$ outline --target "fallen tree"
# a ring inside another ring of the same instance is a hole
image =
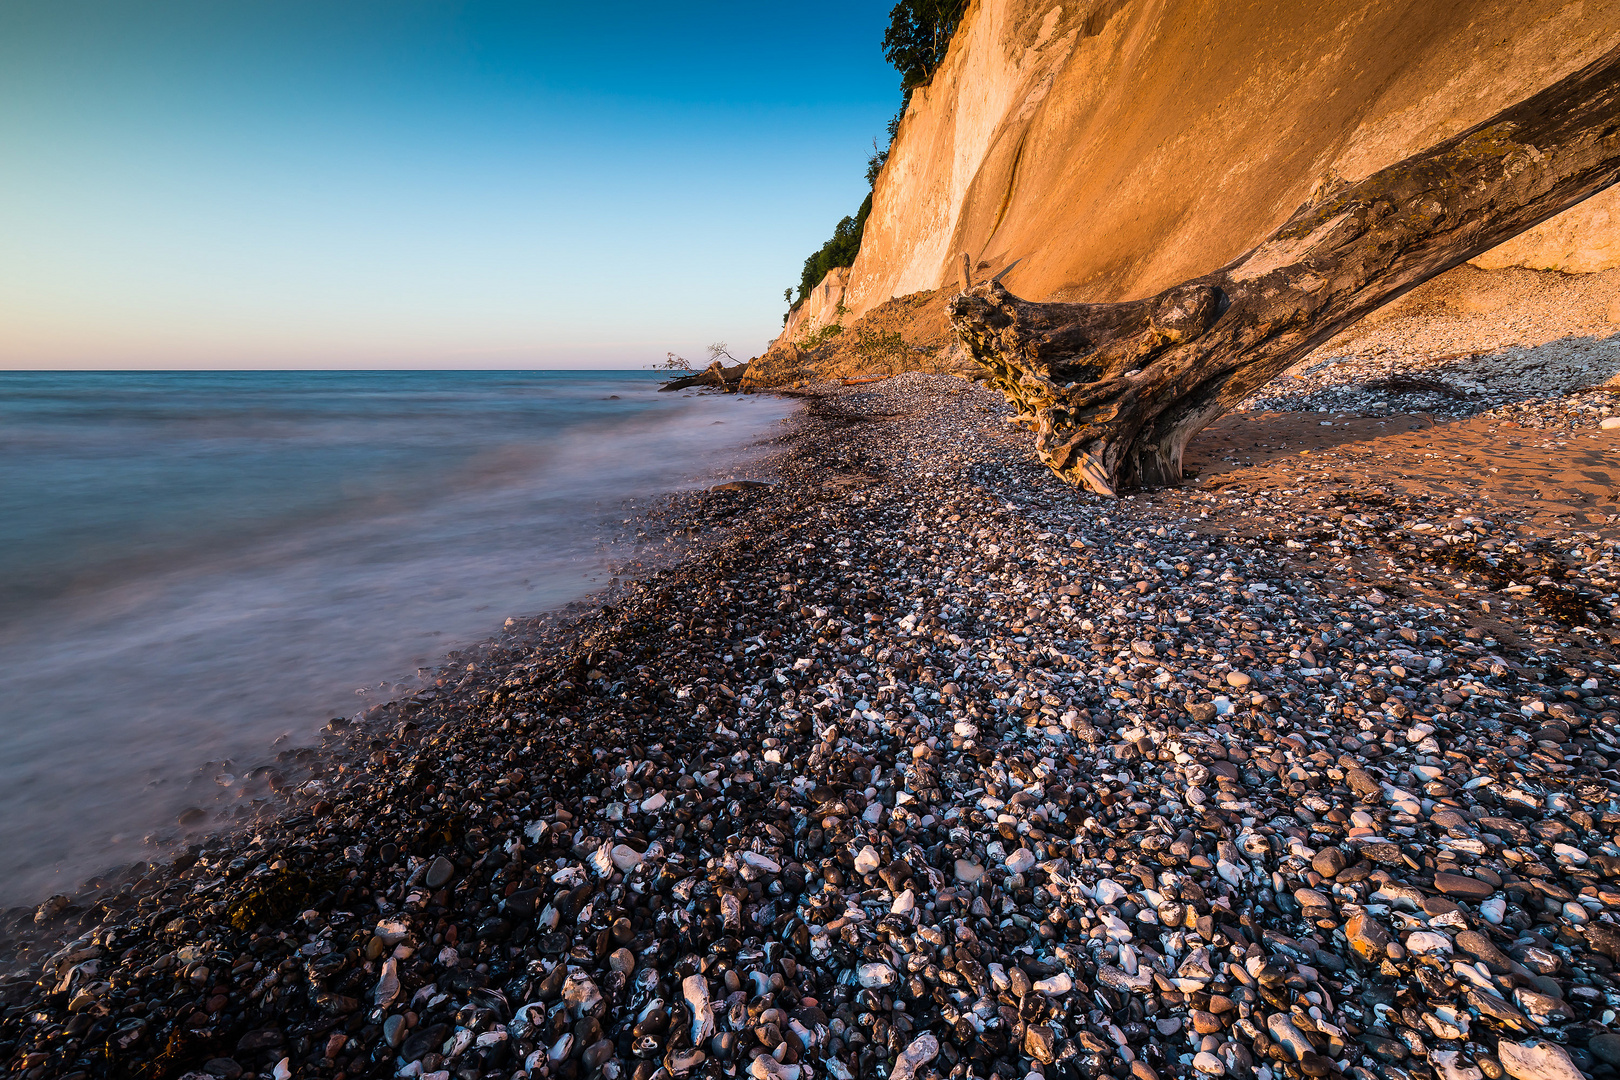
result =
[[[659,391],[674,391],[696,387],[712,387],[728,393],[736,393],[741,386],[749,366],[747,362],[728,367],[715,360],[703,371],[676,377],[660,386]]]
[[[1033,303],[1014,296],[995,280],[967,288],[949,306],[952,324],[989,384],[1001,390],[1035,432],[1039,457],[1067,481],[1106,495],[1137,486],[1174,486],[1182,480],[1182,450],[1197,432],[1347,326],[1434,276],[1477,256],[1620,180],[1620,53],[1619,49],[1469,130],[1348,186],[1322,191],[1260,245],[1219,270],[1145,299],[1115,304]]]

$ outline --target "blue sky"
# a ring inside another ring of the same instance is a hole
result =
[[[0,3],[0,367],[638,367],[724,339],[740,357],[759,352],[780,327],[784,288],[796,285],[803,260],[865,196],[864,161],[899,101],[898,77],[880,55],[888,2],[565,5],[501,0],[5,0]]]

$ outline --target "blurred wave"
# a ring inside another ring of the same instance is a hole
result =
[[[306,738],[328,717],[393,695],[458,644],[488,636],[508,617],[553,609],[594,589],[619,554],[601,543],[628,500],[685,486],[742,456],[791,409],[779,399],[658,394],[645,372],[0,373],[0,774],[0,904],[34,901],[112,863],[148,856],[188,798],[182,781],[205,761],[239,760],[241,769],[268,758],[277,737]]]

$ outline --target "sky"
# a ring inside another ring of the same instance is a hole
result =
[[[0,368],[647,367],[673,351],[696,361],[718,339],[740,358],[760,352],[781,327],[784,289],[797,284],[803,261],[865,197],[865,161],[899,103],[898,77],[880,54],[888,2],[836,0],[800,7],[752,2],[572,4],[483,0],[0,0]]]

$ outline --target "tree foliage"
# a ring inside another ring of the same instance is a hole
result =
[[[891,118],[886,127],[887,139],[880,147],[875,137],[873,141],[873,153],[868,160],[866,178],[869,187],[873,186],[887,161],[904,112],[904,107]]]
[[[883,44],[886,59],[901,73],[904,98],[901,108],[887,125],[888,140],[880,147],[875,139],[872,154],[867,163],[866,178],[869,185],[874,185],[887,160],[910,94],[915,87],[927,84],[944,57],[968,0],[901,0],[892,9]],[[870,192],[855,216],[842,218],[831,237],[821,248],[806,259],[794,304],[801,303],[832,268],[852,266],[859,249],[872,202]]]
[[[859,250],[864,227],[872,206],[872,197],[869,193],[854,217],[843,217],[835,227],[833,235],[820,249],[805,260],[798,292],[798,302],[802,302],[831,269],[851,266]]]
[[[908,101],[914,88],[928,83],[944,58],[952,36],[966,6],[966,0],[901,0],[891,10],[891,21],[883,41],[885,57],[901,74],[903,91]]]

